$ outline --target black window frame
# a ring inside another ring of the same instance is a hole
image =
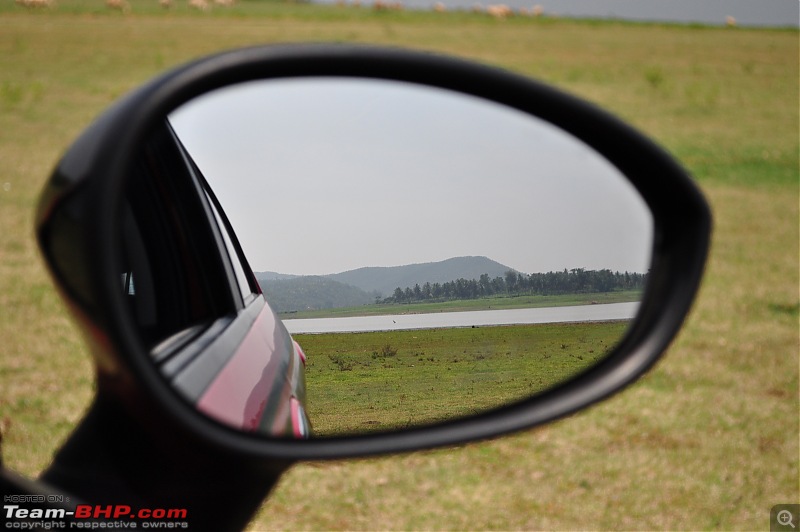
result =
[[[175,141],[200,192],[201,200],[207,208],[209,224],[213,226],[217,245],[220,250],[224,250],[224,260],[227,266],[231,268],[228,272],[228,282],[231,286],[233,292],[237,292],[241,295],[242,305],[239,310],[249,305],[261,292],[260,286],[257,281],[226,213],[204,175],[173,130],[171,125],[167,120],[167,124]],[[249,292],[243,290],[236,273],[237,264],[241,270],[246,280]]]
[[[242,263],[243,253],[229,227],[222,229],[216,221],[208,184],[166,120],[155,129],[144,144],[127,188],[122,215],[124,229],[120,229],[123,285],[130,309],[155,362],[162,363],[210,328],[216,323],[232,321],[261,290],[254,289],[252,297],[243,297],[222,231],[227,230]],[[135,284],[133,293],[127,292],[127,283],[132,275]],[[252,289],[255,280],[251,271],[248,280]],[[246,261],[241,265],[249,271]]]

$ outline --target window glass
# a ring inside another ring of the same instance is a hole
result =
[[[178,146],[165,126],[157,130],[143,148],[129,179],[120,217],[121,267],[121,288],[127,300],[131,314],[140,331],[143,340],[151,349],[165,340],[235,310],[224,271],[218,256],[216,241],[211,230],[200,190],[189,170]]]
[[[219,213],[212,199],[207,196],[225,244],[242,297],[246,301],[253,292],[251,288],[245,268],[242,264],[227,227]]]

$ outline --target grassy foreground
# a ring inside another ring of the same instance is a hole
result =
[[[294,335],[308,357],[306,374],[308,410],[315,436],[325,436],[380,431],[431,423],[477,413],[520,400],[551,387],[585,370],[601,359],[621,338],[628,322],[606,322],[459,328],[344,334],[328,334]]]
[[[148,2],[134,2],[128,15],[106,10],[99,1],[62,1],[57,9],[29,11],[3,0],[0,6],[0,374],[0,419],[4,460],[10,467],[32,476],[42,469],[86,408],[92,393],[92,371],[82,345],[44,271],[32,238],[32,216],[37,194],[59,154],[94,117],[120,95],[164,69],[204,54],[235,46],[278,41],[341,41],[381,43],[437,50],[498,65],[550,82],[612,110],[665,145],[698,179],[713,206],[716,224],[712,254],[702,292],[686,327],[661,364],[628,391],[581,414],[540,429],[487,443],[381,459],[299,465],[286,475],[251,527],[255,529],[766,529],[771,505],[798,501],[798,32],[520,19],[502,21],[463,14],[378,13],[362,10],[243,3],[233,11],[192,12],[182,7],[165,13]]]

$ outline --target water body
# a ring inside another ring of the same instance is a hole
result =
[[[581,18],[618,19],[637,21],[695,23],[714,25],[726,25],[726,17],[733,17],[739,26],[800,27],[800,4],[797,0],[402,0],[404,7],[414,9],[430,9],[438,1],[445,5],[448,9],[469,9],[476,5],[504,4],[515,9],[532,7],[539,4],[546,15]],[[373,0],[361,0],[362,5],[370,5]],[[337,0],[316,0],[322,3],[333,3]]]
[[[419,314],[404,314],[338,318],[288,319],[282,320],[290,333],[322,333],[365,332],[462,327],[471,327],[524,324],[567,323],[582,322],[626,320],[633,319],[639,307],[639,302],[623,303],[526,309],[515,309]]]

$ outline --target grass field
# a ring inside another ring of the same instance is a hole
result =
[[[771,505],[798,501],[798,347],[798,31],[762,30],[533,19],[495,20],[466,13],[378,13],[371,10],[241,2],[235,9],[198,13],[179,6],[165,13],[152,2],[132,0],[129,14],[107,11],[99,0],[62,0],[55,9],[28,11],[7,0],[0,2],[0,335],[0,417],[4,462],[21,473],[37,474],[80,417],[92,394],[92,371],[84,349],[43,268],[32,237],[33,210],[39,190],[60,153],[88,123],[117,97],[162,70],[206,53],[237,46],[280,41],[338,41],[379,43],[435,50],[497,65],[547,81],[607,108],[654,137],[690,169],[711,202],[715,217],[713,248],[701,294],[683,332],[658,366],[631,389],[585,412],[549,426],[502,439],[457,448],[368,460],[298,465],[287,474],[251,526],[253,530],[284,529],[766,529]]]
[[[437,329],[346,334],[294,335],[309,359],[306,372],[307,408],[316,437],[386,430],[435,422],[481,412],[528,397],[583,371],[603,357],[621,338],[628,322],[608,322]]]

